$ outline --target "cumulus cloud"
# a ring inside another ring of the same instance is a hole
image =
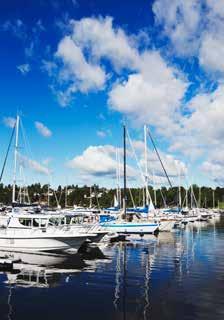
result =
[[[3,119],[3,123],[8,127],[13,128],[15,125],[16,119],[11,117],[4,117]]]
[[[52,136],[52,133],[50,129],[46,127],[43,123],[36,121],[35,124],[35,126],[38,131],[41,135],[45,137],[49,137]]]
[[[94,58],[99,59],[103,57],[109,60],[114,66],[118,70],[125,67],[133,67],[137,64],[139,59],[139,55],[137,50],[131,38],[126,35],[124,31],[120,28],[115,28],[113,25],[113,19],[110,17],[106,17],[104,18],[100,17],[98,18],[84,18],[78,21],[72,20],[71,23],[73,27],[73,33],[72,38],[79,44],[81,48],[88,48]]]
[[[21,154],[19,154],[19,161],[20,165],[24,167],[24,168],[28,168],[32,170],[37,173],[45,175],[50,175],[51,172],[50,172],[49,168],[48,168],[45,166],[36,161],[29,158]]]
[[[139,72],[129,75],[128,80],[115,84],[109,94],[109,104],[111,108],[130,116],[142,124],[147,123],[160,126],[167,126],[167,122],[173,122],[175,119],[175,114],[178,110],[188,83],[181,79],[175,69],[167,65],[158,52],[148,52],[142,55],[141,62],[139,65]]]
[[[83,154],[75,157],[67,163],[67,166],[74,169],[78,169],[83,175],[88,175],[98,177],[105,177],[116,178],[116,170],[118,165],[116,159],[116,150],[118,149],[113,146],[109,145],[104,145],[102,146],[90,146],[85,150],[84,150]],[[132,167],[128,165],[127,168],[127,176],[132,179],[137,178],[137,174],[136,170]],[[119,152],[122,152],[120,148]]]
[[[171,1],[167,0],[156,0],[153,5],[153,11],[155,15],[157,23],[163,27],[164,34],[171,40],[173,46],[178,53],[182,55],[193,55],[197,51],[199,46],[198,39],[198,29],[200,28],[201,18],[201,5],[200,1],[190,0],[175,0]]]
[[[199,54],[199,59],[201,64],[206,70],[215,72],[219,73],[223,73],[224,71],[224,63],[222,59],[219,58],[222,57],[224,53],[224,38],[223,33],[219,34],[215,34],[208,32],[208,33],[204,35]]]
[[[102,67],[93,63],[88,62],[79,46],[77,46],[70,36],[67,36],[61,40],[58,46],[58,49],[56,53],[56,57],[62,61],[63,65],[59,73],[60,82],[67,83],[68,85],[66,90],[66,94],[69,100],[71,95],[77,91],[85,93],[92,90],[98,90],[102,89],[105,83],[106,79],[106,74]]]
[[[53,90],[62,106],[68,105],[75,93],[79,91],[83,93],[104,89],[108,79],[111,79],[111,71],[118,78],[109,96],[112,108],[121,112],[133,113],[133,106],[130,106],[131,110],[123,110],[128,108],[122,105],[120,95],[125,94],[134,88],[133,97],[140,90],[142,94],[148,93],[142,107],[142,101],[138,101],[138,96],[135,100],[137,104],[136,108],[140,108],[145,111],[147,103],[148,107],[147,113],[154,109],[155,103],[159,107],[162,101],[162,109],[166,108],[169,104],[170,113],[178,106],[186,88],[187,83],[174,67],[168,66],[160,54],[154,50],[146,50],[142,53],[139,48],[140,37],[133,35],[129,35],[121,28],[114,26],[112,17],[98,18],[84,18],[80,20],[71,20],[70,24],[72,31],[59,42],[57,51],[55,55],[56,60],[43,66],[51,73],[55,74],[57,79],[57,85],[54,85]],[[124,69],[130,73],[126,82],[119,80],[120,72]],[[106,60],[111,66],[110,75],[106,73],[107,65],[105,65]],[[57,70],[55,70],[55,62],[57,66]],[[166,113],[164,109],[162,113]]]
[[[18,65],[17,68],[21,73],[22,75],[26,75],[29,71],[30,73],[30,65],[28,64],[21,64],[23,65]]]
[[[221,85],[211,93],[201,93],[192,98],[187,105],[189,113],[188,116],[183,118],[176,135],[170,136],[171,144],[170,151],[179,151],[186,155],[193,154],[197,156],[201,155],[207,151],[213,152],[213,149],[220,145],[222,143],[224,132],[223,124],[224,118],[223,106],[224,102],[224,85]]]
[[[223,60],[219,58],[223,55],[223,47],[224,39],[223,35],[224,19],[223,1],[209,0],[203,1],[187,0],[175,0],[171,1],[167,0],[156,0],[153,5],[153,11],[155,15],[156,21],[161,27],[165,35],[171,42],[173,50],[177,55],[186,56],[193,56],[198,57],[201,66],[210,72],[224,72]]]

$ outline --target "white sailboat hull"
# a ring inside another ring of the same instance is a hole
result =
[[[125,222],[118,222],[112,223],[110,222],[103,224],[103,227],[105,227],[105,229],[111,232],[115,232],[119,234],[119,233],[126,234],[151,234],[155,233],[158,229],[159,228],[159,224],[155,223],[145,223]]]

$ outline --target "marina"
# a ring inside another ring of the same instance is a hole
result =
[[[119,0],[38,0],[0,1],[0,186],[0,320],[180,320],[224,320],[224,128],[224,64],[222,59],[224,50],[224,0]]]
[[[89,319],[90,315],[95,319],[153,319],[218,319],[223,319],[223,286],[224,258],[222,253],[224,237],[224,219],[222,218],[205,222],[190,223],[180,230],[170,233],[161,233],[157,236],[149,235],[142,238],[132,236],[128,241],[109,244],[102,244],[97,247],[90,247],[86,250],[72,255],[59,254],[1,253],[1,257],[8,255],[9,259],[14,260],[13,266],[8,265],[8,269],[1,266],[0,280],[1,300],[1,318],[18,319],[29,319],[30,315],[26,310],[34,310],[33,319],[49,318],[49,311],[52,318],[59,319],[69,316],[75,311],[76,318]],[[88,300],[88,308],[85,307]],[[21,302],[26,300],[26,304]],[[59,305],[55,301],[60,301]]]

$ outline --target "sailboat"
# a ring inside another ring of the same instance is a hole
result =
[[[124,175],[123,173],[124,178],[123,195],[123,210],[120,214],[118,219],[106,222],[102,222],[101,225],[107,230],[118,233],[119,234],[137,234],[141,235],[148,234],[152,234],[158,231],[159,227],[159,224],[154,222],[144,221],[128,221],[127,212],[127,208],[126,203],[127,199],[126,190],[127,190],[126,183],[126,127],[124,124],[123,129],[123,148],[124,154],[123,163]]]
[[[12,208],[12,212],[9,212],[0,218],[5,222],[0,230],[0,250],[21,251],[44,251],[59,250],[74,249],[76,252],[84,242],[95,234],[90,234],[84,233],[85,229],[81,229],[82,232],[78,232],[76,228],[68,228],[65,216],[50,214],[35,214],[21,209],[17,211],[15,208]],[[20,118],[17,114],[16,123],[16,131],[14,159],[14,174],[13,181],[12,204],[14,206],[16,205],[16,183],[17,163],[18,149],[19,127]]]

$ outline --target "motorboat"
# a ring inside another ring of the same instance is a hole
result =
[[[37,214],[23,213],[13,213],[5,216],[7,220],[6,225],[0,229],[0,250],[21,251],[29,252],[38,251],[57,251],[70,249],[77,251],[85,241],[95,235],[86,233],[86,229],[80,225],[78,228],[72,228],[66,223],[66,219],[64,215]]]

